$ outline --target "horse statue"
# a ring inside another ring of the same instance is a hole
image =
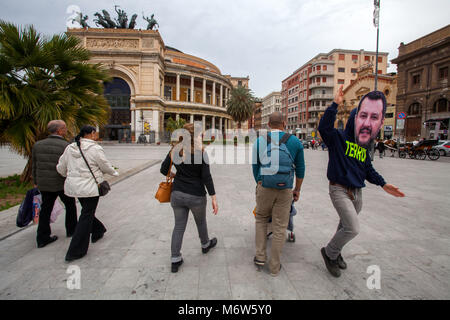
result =
[[[97,17],[98,18],[93,20],[97,26],[101,25],[102,26],[105,28],[110,28],[109,24],[108,23],[101,14],[97,12],[93,15]]]
[[[159,24],[157,22],[154,18],[154,14],[151,15],[151,18],[145,17],[143,12],[143,19],[147,21],[148,23],[147,30],[153,30],[153,26],[154,27],[157,25],[159,29]]]
[[[115,22],[111,19],[110,15],[107,10],[102,10],[103,15],[104,19],[108,24],[109,26],[109,28],[116,28],[117,26]]]
[[[130,29],[134,29],[136,24],[136,20],[138,15],[137,14],[133,14],[131,18],[131,20],[128,27]]]
[[[78,22],[82,27],[83,28],[87,28],[90,26],[85,22],[88,20],[88,16],[86,14],[83,18],[83,16],[81,12],[79,12],[77,18],[73,19],[72,18],[72,22]]]
[[[125,11],[120,9],[119,10],[116,8],[120,6],[115,5],[115,10],[118,15],[118,19],[116,19],[116,23],[118,28],[127,28],[128,19],[127,15]]]

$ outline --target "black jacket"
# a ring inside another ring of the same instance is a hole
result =
[[[56,135],[51,135],[47,138],[36,142],[32,150],[32,173],[34,184],[36,184],[41,192],[43,191],[48,192],[55,192],[64,190],[64,184],[65,178],[58,173],[56,169],[59,159],[69,144],[64,138]]]
[[[353,109],[347,122],[345,131],[335,129],[334,124],[336,117],[338,104],[334,103],[327,108],[320,122],[318,129],[324,142],[328,146],[329,158],[327,176],[330,181],[352,188],[360,188],[365,187],[364,181],[366,180],[375,185],[384,186],[386,183],[382,176],[379,175],[372,166],[370,157],[367,149],[361,147],[356,143],[354,131],[354,125],[356,113],[356,109]]]

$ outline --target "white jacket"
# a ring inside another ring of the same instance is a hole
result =
[[[67,196],[82,198],[99,196],[98,187],[82,156],[76,143],[75,142],[67,146],[63,154],[60,158],[56,168],[59,174],[65,177],[64,191]],[[103,148],[93,140],[81,138],[80,140],[81,148],[85,157],[88,162],[90,167],[96,178],[98,183],[104,181],[103,173],[118,176],[118,172],[113,167],[106,157]]]

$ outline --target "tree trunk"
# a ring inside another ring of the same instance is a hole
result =
[[[32,182],[32,160],[33,159],[29,158],[27,163],[21,175],[20,180],[22,182]]]

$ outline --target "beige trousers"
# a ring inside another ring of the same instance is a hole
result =
[[[281,189],[265,188],[258,184],[256,190],[256,216],[255,231],[256,253],[256,259],[260,261],[266,262],[267,258],[266,252],[268,220],[272,216],[272,244],[269,263],[270,272],[274,273],[278,273],[280,268],[280,258],[282,249],[285,242],[286,233],[286,229],[288,225],[291,205],[293,200],[293,194],[291,189]]]

